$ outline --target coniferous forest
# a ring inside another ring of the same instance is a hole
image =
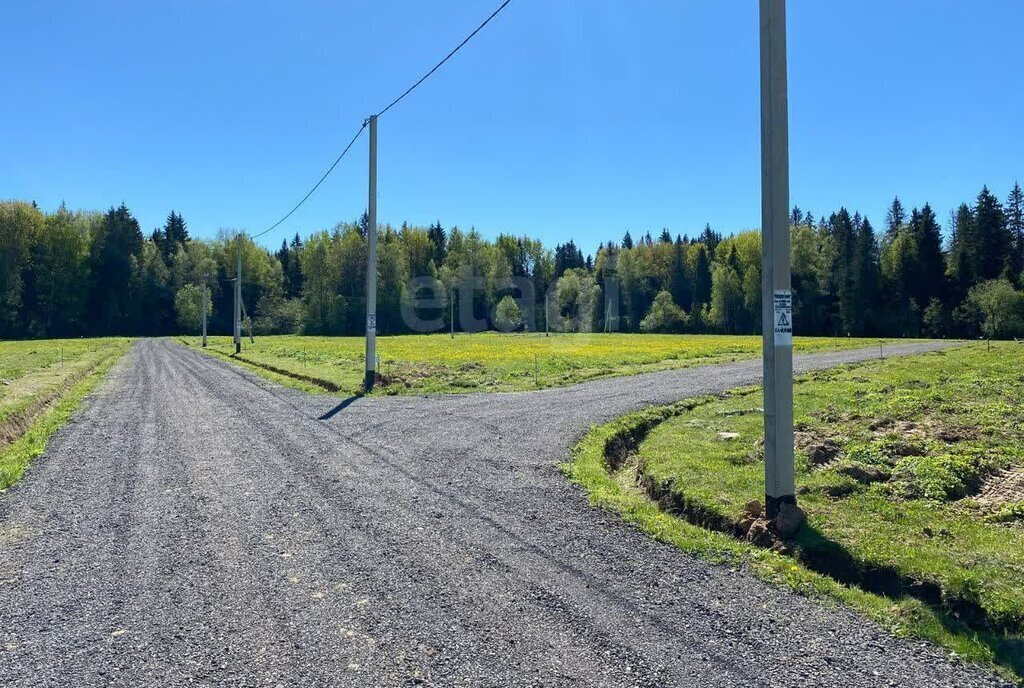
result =
[[[31,202],[0,202],[0,338],[170,334],[199,331],[203,277],[209,286],[210,332],[229,333],[237,250],[243,254],[243,301],[255,333],[361,335],[365,316],[366,218],[284,241],[275,252],[255,244],[245,233],[222,229],[214,239],[191,238],[185,218],[172,210],[164,226],[147,233],[125,205],[102,213],[60,209],[48,214]],[[428,227],[379,227],[377,331],[388,335],[410,331],[402,313],[418,297],[425,276],[439,287],[432,307],[436,329],[447,330],[454,310],[457,329],[477,329],[498,319],[512,329],[543,329],[545,297],[553,329],[568,331],[759,333],[761,310],[760,237],[756,230],[725,237],[708,226],[695,235],[630,230],[587,255],[573,242],[551,248],[530,237],[501,234],[489,242],[474,229],[444,228],[440,222]],[[792,271],[796,333],[804,335],[914,337],[1009,337],[1024,336],[1024,196],[1019,183],[1001,200],[987,187],[941,220],[930,205],[908,209],[896,198],[879,226],[845,207],[823,216],[794,207],[791,217]],[[523,290],[509,285],[528,283],[536,309],[522,309]],[[458,307],[448,308],[449,293]]]

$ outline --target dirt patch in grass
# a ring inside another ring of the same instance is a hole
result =
[[[936,440],[948,444],[954,444],[959,442],[978,439],[979,433],[977,428],[968,425],[944,422],[933,418],[918,421],[900,420],[889,417],[884,417],[872,421],[868,426],[875,438],[894,438],[908,445],[915,445],[930,440]]]
[[[823,436],[819,433],[807,430],[799,430],[794,433],[794,448],[805,453],[810,464],[819,467],[830,464],[842,455],[842,447],[835,439]]]
[[[54,399],[59,398],[59,392],[54,392],[46,398],[39,400],[21,412],[13,414],[0,423],[0,447],[6,446],[22,435],[30,426],[33,419],[48,408]]]
[[[985,480],[975,499],[982,511],[988,513],[994,513],[1006,506],[1024,502],[1024,466],[1018,466],[997,472]]]
[[[401,365],[390,362],[384,362],[382,366],[384,370],[377,373],[377,389],[384,394],[398,394],[406,390],[415,388],[424,389],[425,383],[433,379],[447,379],[453,377],[453,372],[439,366],[434,366],[422,364],[415,366]],[[459,367],[459,372],[471,372],[477,368],[467,365]]]

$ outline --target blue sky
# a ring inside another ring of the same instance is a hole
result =
[[[498,0],[315,2],[176,1],[172,3],[38,0],[4,7],[5,39],[0,45],[6,95],[0,102],[0,197],[36,200],[43,207],[105,209],[124,200],[148,232],[173,208],[184,215],[194,235],[210,236],[221,226],[260,232],[291,208],[327,167],[366,116],[390,102],[494,9]],[[589,252],[602,240],[668,227],[675,233],[697,233],[706,222],[727,233],[759,225],[758,4],[753,0],[516,0],[447,65],[380,121],[379,214],[381,221],[474,225],[489,237],[501,231],[535,235],[552,244],[573,238]],[[1002,198],[1016,178],[1024,181],[1024,62],[1020,46],[1024,4],[1018,0],[923,0],[836,2],[789,0],[792,201],[818,214],[846,205],[866,213],[878,227],[894,193],[909,207],[930,201],[942,218],[986,183]],[[263,241],[277,247],[282,238],[358,217],[366,205],[366,140],[364,136],[313,199]]]

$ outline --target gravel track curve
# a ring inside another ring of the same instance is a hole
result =
[[[691,558],[588,506],[585,496],[561,476],[556,467],[589,426],[646,406],[758,382],[759,360],[620,378],[528,393],[345,400],[305,395],[165,340],[140,340],[71,423],[60,431],[20,484],[0,496],[0,682],[5,686],[733,686],[951,686],[1006,685],[982,669],[957,663],[929,644],[895,639],[852,612],[822,606],[738,572]],[[803,371],[876,357],[877,349],[798,357],[796,368]],[[887,347],[888,356],[937,349],[939,343]]]

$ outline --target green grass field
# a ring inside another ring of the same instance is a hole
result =
[[[81,400],[109,368],[128,348],[131,340],[120,338],[92,339],[14,341],[0,342],[0,490],[19,480],[31,460],[43,451],[47,440],[70,416]]]
[[[515,391],[567,385],[595,378],[664,370],[754,357],[761,353],[761,337],[757,336],[598,334],[505,334],[492,333],[459,334],[453,339],[443,334],[378,337],[381,379],[376,391],[386,394],[400,394]],[[356,394],[362,386],[364,364],[364,339],[357,337],[271,336],[257,338],[255,345],[244,340],[242,355],[237,360],[269,378],[315,392],[329,391]],[[877,346],[878,339],[797,338],[795,347],[799,353]],[[207,352],[228,357],[233,351],[230,337],[210,337]],[[190,337],[183,340],[197,347],[198,338]],[[301,376],[304,381],[288,377]]]
[[[974,346],[914,357],[889,359],[802,376],[795,387],[798,497],[809,523],[792,542],[790,557],[755,547],[736,537],[747,501],[763,498],[762,401],[759,389],[740,390],[720,398],[647,411],[590,432],[566,471],[590,491],[593,502],[614,509],[652,533],[702,556],[746,564],[764,577],[853,605],[896,633],[927,638],[972,659],[994,663],[1024,678],[1024,415],[1024,345],[1000,344],[990,350]],[[607,452],[622,437],[642,435],[650,431],[621,470],[608,467]],[[651,484],[670,491],[688,521],[661,510],[648,493]],[[706,529],[692,523],[711,523],[732,534]]]

